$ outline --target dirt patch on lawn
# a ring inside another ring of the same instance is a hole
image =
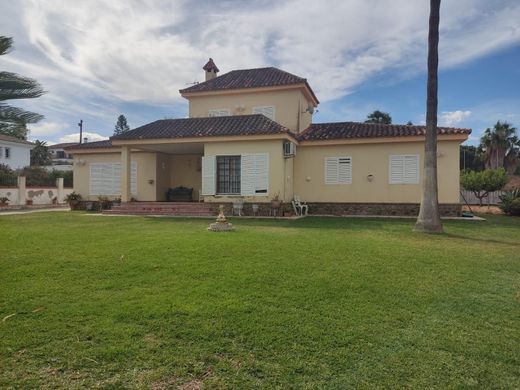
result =
[[[471,211],[474,213],[480,214],[484,214],[503,215],[504,214],[501,209],[496,206],[484,206],[472,205],[471,207]],[[467,205],[462,206],[463,211],[470,211],[470,209]]]

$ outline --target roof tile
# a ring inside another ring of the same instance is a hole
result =
[[[339,122],[335,123],[322,123],[312,124],[297,136],[300,141],[314,141],[361,138],[392,137],[413,136],[421,136],[426,134],[426,126],[388,124],[351,122]],[[472,129],[459,128],[438,127],[438,134],[470,134]]]

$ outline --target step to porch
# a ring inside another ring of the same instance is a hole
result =
[[[204,216],[211,217],[217,214],[213,211],[214,205],[202,203],[188,202],[133,202],[129,203],[126,203],[119,206],[113,206],[111,210],[107,210],[103,211],[103,214],[114,215],[160,215],[183,216]]]

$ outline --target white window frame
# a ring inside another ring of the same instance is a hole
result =
[[[231,112],[230,109],[210,109],[208,115],[211,117],[231,116]]]
[[[348,185],[352,184],[352,172],[353,160],[351,156],[329,156],[324,158],[324,184],[329,185]],[[346,164],[346,160],[348,160],[348,164]]]
[[[256,106],[252,108],[252,114],[262,114],[268,118],[274,121],[276,116],[276,112],[274,104],[269,106]],[[266,110],[270,111],[273,113],[271,114],[266,114]]]
[[[388,180],[389,184],[399,184],[403,185],[412,184],[419,184],[420,180],[420,173],[421,169],[420,160],[420,154],[404,154],[402,155],[389,155],[388,164]],[[413,177],[409,178],[410,174],[407,175],[407,161],[412,162],[415,160],[416,168]],[[394,172],[393,169],[398,164],[401,159],[401,172]]]

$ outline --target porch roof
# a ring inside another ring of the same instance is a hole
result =
[[[150,139],[173,139],[228,136],[272,135],[287,134],[295,137],[289,130],[276,122],[260,114],[249,115],[213,117],[170,119],[158,120],[116,136],[110,137],[111,140],[116,141]]]

